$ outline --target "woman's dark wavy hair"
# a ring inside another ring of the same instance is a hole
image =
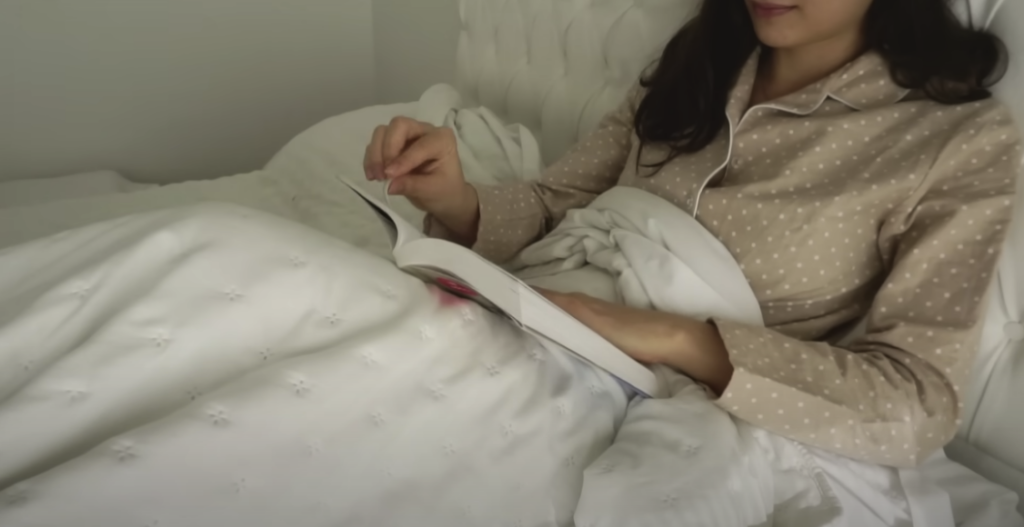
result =
[[[640,81],[646,92],[635,114],[634,127],[643,148],[655,144],[667,145],[669,151],[665,159],[645,166],[658,169],[682,154],[699,151],[710,144],[726,124],[725,111],[729,94],[750,54],[760,45],[744,0],[704,0],[698,14],[671,39],[660,59]],[[922,91],[927,97],[944,104],[956,104],[981,100],[991,96],[989,88],[1005,74],[1006,47],[994,34],[965,27],[945,0],[875,0],[867,13],[864,28],[866,47],[880,53],[889,64],[893,80],[902,87]]]

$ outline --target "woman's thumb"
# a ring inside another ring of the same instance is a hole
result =
[[[422,185],[423,176],[405,176],[391,180],[387,190],[388,194],[393,195],[399,195],[409,197],[417,194]]]

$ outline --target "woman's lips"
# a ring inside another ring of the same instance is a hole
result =
[[[752,7],[756,16],[763,18],[772,18],[784,15],[796,9],[796,7],[762,2],[752,2]]]

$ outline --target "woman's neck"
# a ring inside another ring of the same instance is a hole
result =
[[[863,39],[859,34],[844,38],[836,38],[803,47],[780,49],[764,49],[750,106],[783,97],[806,87],[827,77],[863,53]]]

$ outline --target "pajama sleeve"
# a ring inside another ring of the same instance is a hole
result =
[[[966,391],[979,342],[985,302],[1008,227],[1020,161],[1020,139],[1007,110],[995,104],[993,110],[963,124],[956,139],[943,147],[918,191],[883,223],[877,240],[888,272],[866,317],[866,333],[843,349],[821,342],[803,342],[769,329],[720,320],[714,320],[736,370],[731,382],[717,402],[734,415],[777,434],[814,446],[864,461],[898,467],[914,467],[951,440],[959,425]]]

